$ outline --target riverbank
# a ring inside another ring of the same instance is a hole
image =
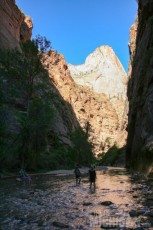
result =
[[[62,176],[67,175],[73,175],[74,173],[74,169],[70,170],[54,170],[46,173],[44,174],[51,175],[57,175],[61,176],[64,175]],[[96,169],[96,171],[106,170],[107,169],[111,167],[103,166],[97,166]],[[89,167],[82,167],[84,168],[80,168],[81,173],[83,174],[87,174],[89,169]]]
[[[40,172],[32,173],[26,172],[29,174],[27,175],[33,176],[50,175],[62,176],[69,175],[73,175],[74,173],[74,169],[67,170],[63,169],[58,169],[60,170],[53,170],[44,172]],[[13,178],[18,177],[18,172],[16,173],[12,173],[6,172],[8,173],[0,173],[0,179],[2,179]],[[118,167],[102,166],[97,166],[96,169],[96,171],[99,171],[104,170],[104,171],[110,168],[120,169]],[[80,169],[81,173],[83,174],[87,174],[89,169],[88,167],[83,167],[81,168]],[[120,168],[123,169],[125,168]]]

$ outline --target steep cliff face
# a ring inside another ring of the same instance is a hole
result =
[[[135,54],[136,46],[136,38],[137,34],[138,22],[138,17],[135,21],[135,23],[131,26],[130,31],[130,40],[128,44],[129,47],[130,59],[128,67],[128,78],[131,78],[132,69],[132,65]]]
[[[120,62],[111,47],[107,46],[100,46],[92,53],[87,57],[85,63],[81,65],[73,65],[69,64],[68,66],[72,77],[77,84],[90,87],[94,92],[101,93],[105,94],[108,99],[114,108],[118,117],[120,127],[122,128],[127,119],[126,115],[127,111],[127,103],[126,105],[127,98],[126,94],[127,90],[127,75]]]
[[[126,89],[127,75],[122,66],[119,60],[110,46],[100,46],[92,53],[87,57],[85,63],[81,65],[73,65],[69,64],[69,69],[74,80],[77,84],[88,86],[96,92],[98,93],[102,93],[106,94],[109,98],[121,98],[125,99],[126,97]]]
[[[30,39],[31,38],[32,26],[32,22],[30,18],[24,15],[16,5],[15,2],[15,0],[1,0],[0,3],[0,48],[5,48],[9,49],[16,48],[20,49],[19,43],[20,39],[25,41]]]
[[[72,107],[78,121],[83,128],[88,121],[92,131],[89,138],[94,144],[94,152],[97,154],[107,150],[109,146],[120,139],[121,130],[120,129],[120,122],[119,117],[117,113],[109,99],[104,93],[97,93],[92,90],[88,87],[79,85],[75,83],[71,76],[67,65],[63,56],[59,54],[55,51],[51,51],[50,53],[45,56],[43,61],[45,68],[48,69],[51,80],[55,85],[64,99],[66,103],[70,104]],[[119,101],[117,106],[120,106],[121,114],[123,115],[122,103]]]
[[[131,64],[132,68],[130,68],[129,76],[128,91],[129,106],[128,127],[127,156],[127,166],[137,170],[143,171],[148,174],[151,171],[153,163],[153,73],[152,69],[153,63],[153,0],[139,0],[138,5],[138,19],[135,25],[131,29],[131,35],[133,35],[130,42]]]
[[[65,97],[68,96],[69,92],[68,90],[70,85],[73,85],[74,83],[73,79],[69,76],[69,72],[65,61],[63,56],[58,54],[54,51],[50,51],[48,54],[44,54],[43,59],[42,57],[42,62],[44,66],[47,70],[49,74],[51,85],[52,85],[51,90],[51,94],[53,95],[51,103],[53,104],[56,115],[54,119],[54,123],[51,128],[51,131],[57,135],[61,143],[68,146],[72,146],[71,137],[72,132],[77,128],[81,126],[80,125],[77,119],[75,112],[72,107],[72,106],[69,102]],[[63,94],[61,93],[64,92]]]

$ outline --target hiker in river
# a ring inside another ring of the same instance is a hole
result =
[[[76,185],[79,184],[80,184],[81,180],[81,173],[79,169],[79,166],[77,164],[76,167],[74,171],[74,172],[76,179]]]
[[[25,169],[22,167],[19,172],[20,179],[22,183],[27,182],[28,182],[29,186],[31,182],[31,180],[30,176],[26,173]]]
[[[96,177],[96,173],[95,168],[96,167],[92,166],[91,167],[89,170],[89,179],[90,185],[90,189],[92,189],[92,184],[95,191],[96,186],[95,185]]]

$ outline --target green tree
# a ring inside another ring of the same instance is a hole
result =
[[[39,155],[47,150],[47,137],[50,125],[54,115],[54,113],[51,102],[52,97],[51,96],[50,89],[51,87],[48,75],[41,62],[41,56],[42,58],[41,50],[38,50],[39,45],[44,52],[49,47],[46,39],[44,43],[41,42],[45,39],[39,37],[36,46],[36,41],[30,41],[21,44],[21,48],[22,52],[17,50],[1,50],[0,55],[0,86],[2,89],[1,94],[3,100],[0,104],[0,117],[7,113],[1,111],[5,106],[5,111],[10,110],[13,117],[12,119],[16,120],[18,127],[16,133],[12,133],[14,137],[7,146],[4,146],[5,140],[4,142],[5,136],[6,130],[9,130],[9,125],[10,121],[8,121],[7,126],[5,125],[1,126],[0,134],[3,137],[0,141],[0,147],[4,147],[3,150],[0,153],[1,157],[11,152],[14,152],[14,158],[17,157],[16,161],[22,160],[22,164],[25,160],[27,165],[34,168],[36,166]],[[4,121],[3,124],[7,124]]]
[[[44,53],[51,50],[51,42],[46,39],[46,37],[44,37],[38,34],[34,40],[33,40],[36,46],[41,53]]]
[[[18,145],[18,149],[20,157],[23,165],[25,160],[26,160],[26,165],[27,163],[28,167],[34,169],[36,166],[39,160],[41,154],[45,153],[47,151],[48,141],[48,133],[50,129],[50,126],[53,120],[54,114],[52,107],[47,103],[41,99],[39,98],[34,98],[31,104],[30,105],[29,112],[26,116],[24,115],[18,117],[20,125],[20,136]]]
[[[14,98],[20,94],[20,98],[26,102],[27,108],[28,108],[30,102],[35,95],[35,92],[38,92],[42,85],[42,82],[44,86],[45,81],[48,81],[48,76],[40,60],[40,53],[37,48],[34,41],[28,41],[28,42],[21,44],[22,52],[20,52],[17,50],[11,50],[6,51],[4,50],[0,52],[0,57],[1,71],[0,69],[1,76],[5,76],[5,80],[7,81],[7,85],[9,92],[9,96],[13,97]]]
[[[88,123],[86,123],[84,129],[84,130],[80,127],[77,128],[72,134],[72,138],[71,138],[74,145],[73,149],[73,153],[75,156],[74,158],[76,162],[80,163],[81,164],[87,165],[91,164],[94,158],[92,151],[92,143],[88,141],[90,128],[90,124]]]

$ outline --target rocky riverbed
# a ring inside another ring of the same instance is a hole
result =
[[[54,175],[48,175],[32,176],[31,188],[27,185],[22,185],[13,178],[0,180],[0,230],[16,230],[20,229],[24,230],[54,230],[63,229],[67,230],[71,229],[75,230],[80,229],[80,230],[117,229],[135,229],[139,230],[146,229],[152,229],[153,209],[153,204],[152,179],[148,180],[145,180],[136,175],[132,176],[123,168],[107,168],[97,172],[96,190],[89,190],[88,174],[83,174],[81,184],[76,186],[75,179],[73,174],[69,175],[64,174]]]

